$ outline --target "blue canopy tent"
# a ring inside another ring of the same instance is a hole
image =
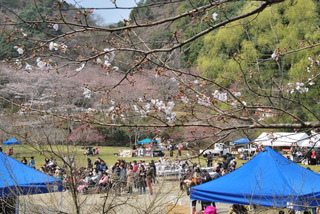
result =
[[[238,140],[232,141],[232,143],[237,144],[247,144],[251,142],[251,140],[247,137],[239,139]]]
[[[190,200],[195,200],[216,202],[247,205],[257,205],[271,207],[287,208],[301,210],[312,207],[316,207],[320,205],[320,175],[296,164],[276,152],[269,147],[267,147],[250,161],[234,171],[215,180],[191,188]]]
[[[0,198],[15,197],[21,195],[36,194],[52,192],[62,191],[62,181],[39,171],[28,166],[3,153],[0,152],[0,165],[1,163],[0,172]]]
[[[21,142],[14,138],[12,138],[2,143],[5,145],[14,145],[21,144]]]
[[[148,138],[145,139],[137,142],[139,144],[146,144],[154,142],[158,142],[156,140],[152,140]]]

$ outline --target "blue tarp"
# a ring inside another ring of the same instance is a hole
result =
[[[147,144],[153,142],[158,142],[156,140],[152,140],[148,138],[145,139],[137,142],[139,144]]]
[[[216,202],[247,205],[252,204],[271,207],[285,207],[300,210],[306,209],[306,207],[315,207],[320,205],[320,175],[296,164],[276,152],[269,147],[267,147],[252,159],[236,170],[215,180],[191,188],[191,200],[207,201]]]
[[[14,145],[21,144],[21,142],[14,138],[12,138],[8,140],[3,143],[5,145]]]
[[[16,197],[18,195],[36,194],[45,193],[51,192],[62,191],[62,181],[39,171],[28,166],[3,153],[0,152],[0,198],[12,197]]]
[[[251,142],[251,141],[247,136],[246,138],[242,138],[234,141],[232,141],[232,143],[237,144],[247,144]]]

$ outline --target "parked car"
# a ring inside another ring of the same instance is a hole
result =
[[[228,147],[223,143],[215,143],[214,145],[214,149],[212,149],[200,150],[200,154],[201,153],[205,156],[210,152],[214,155],[216,156],[221,155],[226,155],[227,153],[231,153]]]

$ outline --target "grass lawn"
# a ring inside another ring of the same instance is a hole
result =
[[[13,145],[14,153],[13,157],[21,162],[22,157],[26,157],[29,162],[31,156],[35,156],[36,167],[37,169],[43,165],[45,158],[55,157],[59,165],[61,162],[57,156],[62,158],[66,156],[70,157],[74,156],[78,167],[87,166],[87,158],[90,158],[93,162],[99,157],[107,162],[108,165],[112,165],[119,159],[124,159],[129,162],[136,160],[144,160],[149,163],[152,159],[156,161],[159,160],[159,157],[127,157],[125,158],[114,155],[120,150],[123,149],[128,150],[128,147],[114,147],[100,146],[99,149],[100,150],[99,155],[93,156],[87,156],[82,154],[87,151],[79,146],[60,146],[62,145],[52,147],[46,146],[41,147],[41,149],[37,149],[32,146],[28,145]],[[6,152],[10,146],[3,146],[3,152]],[[49,151],[54,151],[55,153],[51,152]]]
[[[13,147],[15,153],[13,157],[20,161],[24,155],[29,162],[30,157],[34,155],[36,163],[36,168],[40,167],[44,164],[44,160],[47,156],[49,158],[59,156],[63,158],[66,155],[70,157],[74,156],[78,167],[85,166],[87,165],[87,158],[90,158],[93,162],[99,157],[106,161],[108,165],[112,165],[119,159],[124,159],[129,162],[131,162],[134,160],[144,160],[149,163],[151,159],[158,161],[160,157],[125,157],[125,158],[114,155],[120,150],[123,149],[128,150],[128,147],[117,147],[99,146],[100,154],[95,156],[89,156],[83,155],[86,149],[82,149],[81,146],[54,146],[51,148],[48,146],[44,146],[39,150],[36,149],[29,145],[14,145]],[[298,164],[306,168],[309,167],[313,171],[318,173],[320,169],[320,165],[304,165]],[[201,163],[201,167],[206,165],[206,159],[202,157],[191,160],[195,163]],[[241,166],[246,161],[242,160],[237,160],[237,167]],[[182,151],[182,155],[181,158],[186,158],[187,151]],[[3,152],[6,152],[10,146],[3,146]],[[218,157],[214,162],[222,161]],[[58,164],[62,164],[58,157],[57,159]],[[174,151],[174,156],[177,156],[177,150]],[[170,152],[166,151],[166,156],[169,157],[169,153]],[[54,155],[53,152],[48,151],[54,151],[57,155]],[[41,153],[39,151],[45,151]],[[168,159],[173,159],[172,157]]]

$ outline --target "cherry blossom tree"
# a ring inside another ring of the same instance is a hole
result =
[[[3,133],[16,133],[40,151],[48,152],[48,147],[44,147],[37,142],[44,142],[48,144],[52,155],[63,161],[65,156],[70,157],[77,152],[71,149],[68,154],[51,145],[58,141],[73,140],[89,143],[94,135],[102,141],[103,137],[88,127],[103,128],[107,127],[126,128],[133,131],[136,139],[138,131],[145,130],[160,136],[164,132],[180,135],[196,147],[210,148],[214,143],[229,140],[239,135],[255,135],[254,131],[270,130],[311,131],[320,128],[319,101],[319,38],[317,2],[310,0],[300,1],[278,0],[223,0],[219,1],[203,0],[148,0],[139,2],[135,8],[121,8],[116,4],[121,0],[113,1],[114,8],[104,8],[105,10],[120,9],[132,9],[130,18],[111,25],[101,26],[94,22],[93,12],[98,8],[77,8],[62,1],[28,0],[29,7],[22,12],[9,6],[8,2],[2,5],[1,23],[1,74],[0,91],[1,105],[6,107],[6,121],[11,124],[0,124]],[[81,213],[81,204],[88,200],[79,198],[75,187],[78,180],[74,179],[70,185],[75,213]],[[132,203],[137,212],[149,213],[157,204],[147,202],[151,206],[144,209]],[[104,199],[100,204],[106,213],[109,209]],[[70,176],[74,178],[72,167],[65,162]],[[69,135],[69,127],[75,131]]]
[[[162,128],[179,127],[208,128],[212,131],[206,136],[221,140],[235,131],[270,129],[311,130],[320,126],[318,113],[304,102],[308,99],[302,99],[303,95],[317,89],[311,86],[317,84],[319,65],[318,41],[307,35],[299,36],[300,40],[290,40],[293,42],[280,42],[280,34],[276,23],[285,23],[289,30],[294,31],[289,25],[296,17],[289,12],[284,14],[282,6],[287,4],[291,9],[298,6],[311,13],[305,13],[307,20],[313,20],[315,4],[310,1],[303,6],[297,3],[289,5],[286,0],[226,1],[146,1],[139,4],[133,9],[129,19],[114,25],[100,26],[91,21],[94,8],[73,8],[64,1],[56,0],[49,11],[36,10],[35,17],[29,18],[8,8],[8,15],[2,19],[3,34],[15,54],[5,59],[21,72],[34,72],[34,70],[58,74],[68,78],[79,76],[91,68],[98,69],[105,77],[97,80],[96,84],[84,84],[79,88],[83,94],[83,100],[78,102],[86,108],[96,106],[92,109],[68,114],[60,112],[54,115],[62,120],[73,120],[74,122],[99,126],[119,127]],[[137,97],[128,92],[144,85],[140,77],[146,75],[154,77],[154,89],[161,84],[165,90],[149,93],[148,87]],[[256,21],[260,16],[268,20],[274,35],[256,41],[252,38],[254,33],[266,27]],[[192,59],[191,53],[195,53],[200,41],[204,38],[203,43],[212,45],[206,45],[198,56],[198,67],[191,65],[197,61],[183,63],[180,58]],[[271,52],[267,50],[261,56],[254,47],[269,39],[275,40]],[[288,62],[301,53],[305,54],[304,60],[295,65],[297,69],[290,69]],[[235,43],[242,37],[237,37],[237,31],[245,32],[251,40],[246,43]],[[182,25],[199,26],[193,33],[182,29]],[[100,98],[100,109],[94,100],[89,106],[83,104],[94,97]],[[105,84],[108,76],[117,74],[119,78],[111,83]],[[162,15],[156,10],[163,7],[168,11],[169,16]],[[35,1],[32,5],[36,8],[44,7],[43,1]],[[279,10],[280,18],[272,17],[265,15]],[[290,70],[292,77],[287,81],[281,81],[289,72],[284,69]],[[45,114],[49,112],[27,106],[26,110],[41,111]],[[250,32],[247,27],[251,24],[257,27],[256,31]],[[229,35],[228,40],[219,40],[222,33]],[[297,74],[298,69],[307,71],[306,75]],[[219,43],[227,49],[228,53],[221,51]],[[310,35],[316,35],[314,29],[309,29]],[[151,38],[149,32],[159,32]],[[244,8],[235,12],[233,7]],[[269,72],[278,69],[279,73],[275,74]],[[147,17],[139,16],[143,11]],[[116,0],[113,7],[118,8]],[[129,85],[132,89],[122,88]],[[22,107],[20,103],[15,103],[18,107]],[[245,48],[252,51],[245,52]]]

